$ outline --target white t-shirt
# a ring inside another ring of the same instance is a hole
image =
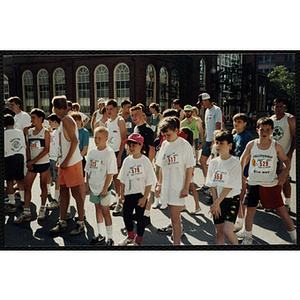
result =
[[[28,127],[31,123],[31,118],[26,112],[22,111],[20,113],[15,115],[14,118],[15,124],[14,128],[19,130],[24,131],[24,128]]]
[[[224,188],[233,188],[225,198],[229,198],[240,194],[242,186],[242,170],[240,162],[236,157],[232,156],[228,160],[223,160],[219,157],[212,159],[209,164],[207,177],[206,180],[206,185],[211,187],[216,187],[217,191],[217,195],[220,196]]]
[[[89,151],[86,158],[86,163],[85,170],[88,174],[89,178],[89,183],[90,189],[95,196],[98,196],[102,192],[105,182],[106,178],[108,174],[117,174],[118,171],[116,157],[114,152],[111,148],[107,147],[103,150],[99,150],[95,148]]]
[[[12,156],[16,154],[22,154],[25,159],[26,155],[26,146],[24,134],[21,130],[17,129],[8,129],[4,131],[4,157],[7,157]]]
[[[195,166],[195,161],[192,147],[184,138],[178,137],[174,142],[170,142],[166,141],[163,142],[156,161],[156,165],[162,168],[162,173],[163,177],[162,182],[162,187],[161,194],[164,199],[166,199],[168,204],[173,205],[184,205],[185,198],[179,198],[182,190],[184,186],[186,178],[186,169]]]
[[[216,129],[216,123],[219,122],[222,124],[222,113],[220,108],[214,105],[210,108],[212,109],[206,109],[205,114],[205,121],[206,137],[206,141],[208,142],[212,142],[213,140],[213,136],[214,132]]]
[[[59,138],[59,130],[57,129],[50,133],[50,144],[49,155],[49,159],[54,160],[56,161],[60,153]]]
[[[146,186],[152,185],[156,184],[157,181],[153,166],[148,157],[143,155],[139,158],[135,159],[131,154],[130,156],[126,157],[122,165],[118,178],[125,186],[124,195],[127,195],[140,193],[144,195]]]

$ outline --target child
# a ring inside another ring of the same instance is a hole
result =
[[[148,157],[142,154],[144,139],[140,134],[132,133],[124,143],[128,144],[129,152],[130,155],[125,159],[119,174],[118,178],[121,184],[121,200],[124,201],[124,206],[123,217],[127,232],[128,235],[124,241],[118,244],[120,246],[126,246],[132,244],[137,245],[141,245],[145,228],[144,219],[144,213],[148,197],[151,191],[152,185],[156,184],[156,176],[152,165]],[[136,212],[137,224],[137,235],[135,236],[133,225],[133,212],[134,208]]]
[[[106,245],[111,246],[114,244],[112,236],[112,221],[109,208],[111,191],[110,186],[114,175],[118,172],[116,159],[114,151],[106,145],[109,133],[107,127],[97,127],[94,132],[94,139],[97,148],[90,150],[87,156],[85,169],[86,173],[86,189],[90,194],[90,201],[95,204],[98,235],[94,237],[90,244],[93,245],[98,245],[106,239],[100,232],[103,221],[103,216],[104,216],[107,235]]]
[[[216,243],[219,245],[225,245],[225,236],[231,244],[236,245],[238,244],[238,240],[233,231],[234,224],[236,219],[239,207],[239,196],[241,188],[242,172],[240,163],[234,156],[235,146],[232,134],[227,130],[218,130],[215,135],[216,151],[221,155],[211,160],[208,169],[207,184],[211,190],[213,201],[209,212],[212,214],[216,230]]]
[[[281,194],[281,185],[285,182],[290,165],[290,160],[286,155],[281,145],[271,138],[274,124],[272,119],[268,117],[262,117],[257,122],[257,127],[258,139],[253,140],[248,143],[241,157],[242,168],[244,169],[247,163],[250,161],[249,174],[246,191],[243,201],[243,204],[247,206],[245,217],[245,229],[243,245],[248,245],[252,244],[252,232],[253,220],[258,202],[260,199],[262,206],[266,209],[275,209],[277,213],[282,220],[288,232],[293,243],[297,243],[297,237],[293,222],[285,208]],[[277,163],[277,156],[283,161],[283,171],[277,177],[276,173]]]
[[[194,183],[194,173],[195,167],[193,167],[193,173],[192,178],[190,183],[189,188],[191,191],[192,192],[195,203],[195,209],[190,213],[193,214],[198,214],[202,210],[199,203],[199,197],[196,189]],[[190,128],[186,127],[181,128],[181,129],[187,136],[187,141],[189,142],[193,149],[194,157],[196,163],[196,157],[194,141],[194,136],[193,132]]]
[[[4,117],[4,126],[6,130],[4,132],[4,146],[5,168],[5,178],[7,185],[7,191],[9,199],[8,203],[5,207],[5,213],[11,213],[16,212],[16,208],[14,196],[14,191],[13,184],[15,179],[18,185],[21,197],[21,201],[24,201],[24,162],[26,154],[25,150],[26,148],[25,140],[24,135],[22,131],[14,128],[14,119],[12,115],[6,114]]]
[[[55,193],[54,200],[51,196],[51,200],[50,203],[46,208],[50,210],[58,209],[59,205],[59,189],[58,172],[58,168],[56,165],[59,153],[59,144],[58,129],[60,125],[60,120],[56,114],[52,112],[52,114],[48,116],[49,125],[52,130],[50,134],[50,148],[49,152],[50,168],[50,174],[48,177],[48,181],[47,185],[48,195],[52,196],[51,195],[51,193],[50,189],[52,180],[54,180],[55,184]]]
[[[163,142],[157,158],[156,163],[160,168],[159,172],[159,181],[156,190],[157,194],[162,194],[163,199],[167,199],[168,206],[170,211],[173,235],[173,244],[179,246],[182,232],[180,214],[182,208],[185,204],[185,198],[188,196],[189,186],[192,176],[193,168],[195,165],[194,154],[193,156],[192,148],[188,142],[177,135],[179,131],[180,125],[179,119],[176,117],[165,117],[160,123],[159,130],[164,136],[166,140]]]
[[[25,221],[30,221],[31,219],[30,207],[31,197],[31,189],[34,181],[38,172],[40,175],[41,199],[41,205],[38,216],[38,220],[44,220],[45,218],[46,209],[45,206],[47,198],[47,179],[50,165],[49,160],[50,134],[48,130],[43,127],[43,123],[45,116],[44,111],[38,108],[34,108],[31,112],[31,118],[32,128],[28,129],[27,146],[27,163],[26,165],[28,170],[26,175],[25,182],[25,201],[24,210],[14,222],[15,224],[19,224]]]
[[[151,119],[150,124],[152,131],[153,129],[154,134],[154,138],[158,137],[157,136],[157,132],[158,124],[161,120],[162,119],[162,115],[160,114],[159,105],[156,103],[151,103],[149,107],[149,109],[151,113]]]

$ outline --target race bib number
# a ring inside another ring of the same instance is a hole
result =
[[[227,176],[227,172],[217,170],[214,174],[213,181],[215,182],[224,183],[226,179]]]
[[[130,122],[126,122],[126,127],[127,129],[131,129],[132,127],[132,123]]]
[[[166,165],[170,166],[179,164],[179,155],[177,153],[173,153],[168,155],[167,155],[165,159],[165,161]]]
[[[94,170],[99,169],[100,163],[100,161],[98,160],[90,160],[90,166],[89,166],[91,170]]]
[[[30,148],[33,149],[40,149],[41,148],[41,144],[39,140],[33,140],[35,141],[31,141],[30,144]]]
[[[152,129],[154,133],[156,129],[156,126],[155,125],[151,125],[151,129]]]
[[[109,145],[113,145],[114,143],[114,137],[112,136],[110,136],[107,141],[108,146]]]

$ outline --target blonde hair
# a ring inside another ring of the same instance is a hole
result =
[[[98,132],[106,134],[108,137],[109,132],[107,128],[103,126],[101,126],[96,128],[95,127],[94,134],[95,137],[96,133],[98,133]]]

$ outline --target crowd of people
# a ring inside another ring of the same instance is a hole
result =
[[[150,216],[151,208],[170,209],[170,223],[156,231],[161,234],[171,233],[174,245],[180,245],[183,232],[181,213],[185,208],[185,202],[191,190],[196,208],[190,213],[198,215],[201,211],[198,191],[211,196],[211,204],[209,212],[213,218],[216,234],[216,244],[223,245],[227,240],[230,244],[239,245],[238,239],[243,239],[242,245],[251,245],[253,221],[257,206],[262,205],[266,210],[275,209],[290,236],[292,243],[297,243],[296,229],[289,214],[291,199],[291,186],[289,180],[290,164],[295,146],[295,117],[285,111],[285,105],[283,99],[275,99],[273,103],[274,116],[259,118],[256,123],[258,138],[254,139],[246,129],[248,117],[245,113],[237,113],[232,120],[234,129],[230,131],[225,129],[221,108],[215,104],[208,93],[201,93],[195,106],[188,104],[181,108],[179,99],[173,101],[174,108],[160,112],[159,104],[153,103],[148,107],[152,115],[148,125],[144,104],[139,103],[133,106],[131,101],[123,99],[119,112],[117,100],[98,99],[98,108],[92,115],[91,119],[80,111],[80,104],[71,102],[64,96],[55,96],[52,100],[53,112],[46,118],[44,111],[35,107],[29,115],[21,109],[22,100],[18,97],[11,97],[3,106],[9,105],[4,114],[5,178],[8,198],[4,208],[7,214],[16,213],[15,188],[19,194],[22,213],[13,220],[16,225],[31,220],[32,185],[38,173],[40,174],[41,203],[37,218],[41,221],[47,218],[46,210],[60,209],[60,217],[48,234],[57,235],[67,231],[67,220],[72,217],[70,211],[70,195],[75,199],[78,214],[76,226],[69,234],[76,235],[85,232],[85,199],[95,204],[96,233],[90,244],[111,246],[115,244],[113,233],[113,217],[122,215],[127,233],[126,238],[117,245],[141,245],[145,229],[151,222]],[[197,163],[202,170],[204,182],[197,192],[195,186],[194,172]],[[90,122],[96,148],[89,149],[89,131],[84,127]],[[199,105],[205,108],[204,121],[199,116]],[[51,182],[55,185],[54,198],[51,193]]]

